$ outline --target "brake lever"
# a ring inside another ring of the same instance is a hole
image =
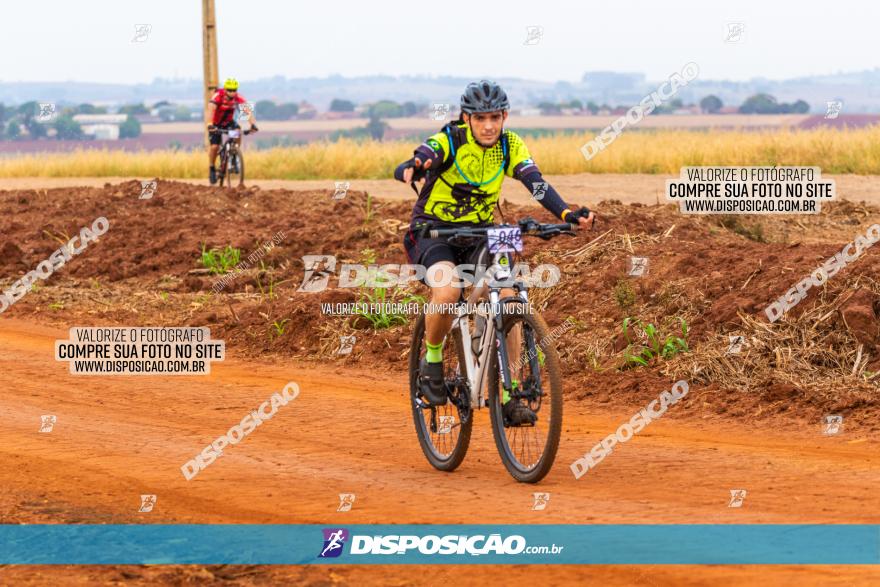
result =
[[[543,240],[549,240],[554,237],[558,235],[576,236],[576,233],[572,230],[562,230],[555,228],[551,229],[546,229],[534,235],[537,236]]]
[[[577,226],[577,223],[567,223],[569,227],[570,228],[559,231],[560,234],[563,234],[569,236],[577,236],[577,233],[574,227]]]
[[[520,229],[523,234],[534,234],[540,229],[540,225],[537,221],[530,217],[526,217],[518,221],[518,225]]]

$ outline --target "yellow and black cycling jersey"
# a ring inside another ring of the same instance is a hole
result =
[[[484,148],[475,141],[468,124],[461,122],[454,122],[447,125],[439,132],[428,138],[416,151],[415,156],[432,161],[432,167],[429,171],[413,211],[413,221],[439,221],[449,223],[487,224],[492,222],[494,209],[499,198],[503,181],[505,176],[521,179],[538,170],[523,140],[514,131],[504,130],[500,138],[492,147]]]

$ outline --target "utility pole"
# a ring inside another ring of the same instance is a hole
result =
[[[203,8],[203,61],[204,95],[203,105],[204,111],[205,127],[212,122],[208,118],[208,110],[207,106],[218,85],[218,61],[215,12],[215,0],[202,0]],[[206,148],[210,145],[207,130],[204,130],[204,143]]]

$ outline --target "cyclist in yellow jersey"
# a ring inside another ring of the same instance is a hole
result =
[[[504,176],[518,179],[534,195],[539,189],[543,195],[539,202],[560,219],[577,227],[591,229],[596,216],[585,207],[573,212],[552,186],[546,183],[522,139],[516,133],[502,128],[508,117],[509,103],[506,93],[494,82],[483,80],[468,85],[461,97],[461,115],[459,121],[450,123],[414,150],[414,157],[398,165],[394,178],[411,184],[419,195],[413,211],[410,229],[403,240],[410,262],[426,266],[429,276],[438,264],[455,265],[474,261],[479,247],[462,246],[442,238],[429,238],[420,228],[425,224],[455,226],[467,225],[484,226],[492,224]],[[433,405],[446,404],[443,382],[442,353],[443,341],[451,328],[453,317],[450,313],[427,312],[425,338],[427,353],[422,362],[420,388],[425,399]],[[462,289],[451,284],[431,286],[431,302],[439,306],[458,302]],[[525,405],[507,401],[504,406],[505,417],[513,423],[534,422],[535,414]],[[420,191],[415,186],[415,181],[426,180]]]

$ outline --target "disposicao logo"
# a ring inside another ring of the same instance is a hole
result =
[[[333,558],[338,557],[342,554],[344,545],[349,536],[348,530],[343,528],[326,528],[322,530],[324,536],[323,549],[317,558]]]
[[[474,535],[383,535],[366,535],[352,534],[345,528],[323,528],[323,548],[317,558],[335,558],[341,556],[348,541],[348,555],[434,555],[457,556],[512,555],[526,554],[537,555],[557,555],[563,551],[564,545],[544,545],[528,546],[524,536],[518,535],[503,536],[498,533]]]

